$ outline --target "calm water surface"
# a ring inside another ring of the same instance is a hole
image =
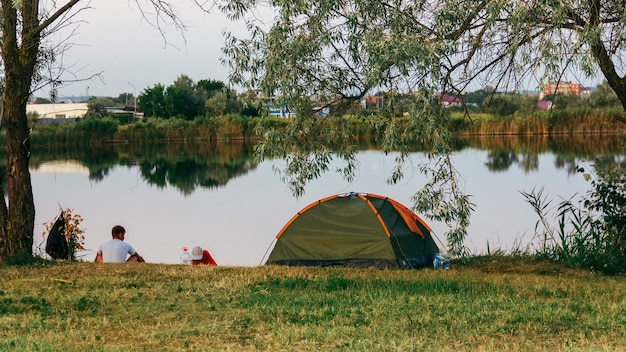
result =
[[[407,167],[405,179],[395,185],[388,185],[386,181],[394,165],[394,156],[375,151],[363,151],[358,154],[360,165],[357,179],[350,184],[332,170],[309,184],[303,197],[296,198],[274,172],[272,167],[282,165],[280,160],[262,162],[219,186],[184,188],[147,182],[138,165],[114,166],[97,180],[90,179],[88,170],[76,163],[65,161],[46,162],[31,170],[36,207],[35,243],[42,248],[44,224],[57,217],[60,207],[73,209],[84,218],[82,226],[85,230],[87,250],[81,254],[84,260],[91,261],[100,243],[110,239],[110,228],[119,223],[127,229],[126,240],[151,263],[178,263],[181,247],[199,245],[209,250],[219,265],[252,266],[261,264],[277,233],[294,214],[312,202],[332,194],[355,191],[387,195],[410,207],[411,197],[425,182],[425,177]],[[468,148],[455,153],[454,164],[464,176],[466,192],[471,195],[476,208],[465,245],[474,253],[485,253],[488,247],[508,250],[536,243],[533,232],[537,217],[519,192],[544,187],[544,193],[557,201],[587,191],[590,186],[581,175],[562,165],[552,153],[537,154],[530,160],[520,160],[502,167],[495,165],[488,151]],[[427,220],[442,243],[447,226]],[[421,153],[414,153],[411,158],[415,166],[424,160]]]

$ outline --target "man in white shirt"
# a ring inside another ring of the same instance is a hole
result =
[[[146,262],[134,249],[130,244],[124,242],[125,234],[126,230],[121,225],[117,225],[112,228],[112,240],[103,243],[99,248],[94,262],[106,263],[125,262]]]

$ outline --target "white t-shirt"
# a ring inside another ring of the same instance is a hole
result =
[[[127,259],[127,255],[133,256],[136,253],[133,247],[129,244],[121,240],[117,239],[113,239],[100,245],[98,252],[102,254],[102,260],[104,263],[111,262],[125,262]]]

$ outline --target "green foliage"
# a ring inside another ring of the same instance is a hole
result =
[[[139,95],[138,100],[138,106],[139,110],[143,112],[145,117],[169,117],[165,115],[165,88],[162,84],[158,84],[153,87],[146,89]]]
[[[553,102],[553,109],[565,109],[577,106],[581,101],[581,99],[571,94],[558,93],[554,94],[546,95],[543,100],[548,100]]]
[[[562,201],[558,206],[555,216],[556,226],[550,221],[550,202],[541,190],[522,193],[528,203],[533,207],[539,218],[535,227],[536,235],[540,239],[541,245],[538,249],[539,255],[577,267],[582,267],[609,274],[622,274],[626,272],[626,192],[626,174],[623,168],[600,157],[595,163],[596,177],[591,183],[593,187],[577,205],[572,199]],[[586,178],[591,179],[591,174],[585,174]],[[579,172],[585,172],[580,167]]]
[[[174,83],[166,88],[164,98],[166,115],[172,117],[181,117],[190,121],[202,112],[203,103],[199,97],[195,93],[195,85],[191,79],[187,76],[181,74]]]
[[[376,91],[385,90],[384,106],[380,112],[387,121],[374,122],[374,129],[381,137],[381,145],[385,151],[399,152],[396,165],[388,180],[393,184],[402,179],[408,150],[416,143],[427,148],[427,158],[419,170],[429,178],[424,189],[415,193],[414,201],[425,199],[435,203],[414,204],[415,209],[426,210],[428,216],[448,222],[451,227],[448,238],[452,244],[451,254],[461,254],[472,205],[464,194],[457,172],[450,163],[451,141],[448,113],[442,110],[436,99],[436,91],[444,91],[451,84],[448,59],[460,52],[453,46],[456,39],[451,37],[473,12],[460,12],[457,3],[443,2],[424,7],[409,3],[398,3],[388,7],[378,1],[357,1],[339,4],[307,0],[298,2],[281,2],[273,4],[278,14],[270,30],[264,30],[251,16],[249,26],[251,38],[242,40],[228,34],[225,51],[231,70],[230,80],[248,87],[258,87],[268,96],[278,94],[288,106],[297,106],[306,97],[326,97],[336,112],[342,113],[357,108],[360,99]],[[301,195],[306,183],[328,170],[328,163],[333,159],[330,136],[344,133],[334,125],[310,116],[310,110],[298,109],[297,121],[283,132],[263,131],[263,147],[257,148],[260,155],[285,158],[286,165],[281,174],[296,195]],[[235,18],[244,17],[252,12],[262,1],[228,2],[223,8]],[[484,18],[491,20],[501,13],[503,3],[477,2],[463,5],[463,9],[485,9]],[[336,155],[347,160],[343,173],[349,181],[353,174],[354,162],[348,147]],[[399,99],[398,91],[413,92],[407,99]]]
[[[284,159],[284,167],[275,167],[275,172],[280,176],[282,181],[287,183],[294,196],[299,197],[304,193],[305,187],[311,180],[315,179],[328,170],[330,161],[338,158],[346,162],[345,166],[337,170],[349,180],[353,179],[356,168],[355,150],[352,141],[352,137],[341,121],[334,121],[330,119],[315,119],[296,117],[281,129],[272,128],[279,121],[266,120],[270,123],[262,123],[257,126],[256,133],[263,138],[264,143],[259,143],[255,148],[256,155],[260,160],[277,158]]]
[[[226,112],[227,106],[227,97],[225,93],[221,92],[217,92],[210,98],[206,100],[205,107],[205,113],[209,116],[222,116]]]
[[[181,75],[169,86],[165,87],[159,84],[152,88],[147,89],[139,96],[138,103],[139,110],[143,112],[146,117],[181,118],[191,121],[201,116],[220,116],[230,113],[240,114],[244,105],[223,82],[211,80],[201,80],[196,84],[187,75]]]
[[[52,262],[35,255],[30,252],[23,250],[16,254],[7,256],[5,262],[4,260],[4,265],[8,266],[27,267],[39,267],[50,263]]]
[[[499,117],[503,117],[512,115],[519,110],[521,105],[520,102],[519,95],[515,94],[495,94],[486,99],[483,111],[491,113]]]
[[[102,118],[108,116],[109,112],[107,111],[107,107],[113,107],[117,105],[112,99],[108,98],[93,98],[88,101],[87,106],[88,106],[88,110],[85,117],[98,118]]]
[[[45,98],[37,97],[34,102],[37,104],[46,104],[51,103],[50,99]]]
[[[117,130],[119,123],[115,119],[107,118],[84,118],[77,120],[73,127],[73,131],[77,134],[76,137],[88,142],[93,142],[107,139],[111,140]]]
[[[206,94],[206,98],[209,98],[215,94],[219,92],[223,93],[228,94],[228,90],[226,85],[223,82],[215,80],[201,80],[197,82],[197,88],[205,92]]]
[[[243,103],[241,114],[245,116],[256,117],[260,117],[261,113],[262,108],[261,108],[260,104],[254,105],[256,104],[249,104]]]
[[[585,201],[585,207],[592,211],[598,212],[601,216],[602,230],[606,236],[605,240],[607,245],[615,255],[622,257],[626,265],[626,230],[626,172],[623,165],[607,158],[597,158],[594,165],[597,173],[597,178],[592,181],[593,190],[589,193],[589,197]]]
[[[133,105],[135,101],[135,96],[131,93],[120,93],[117,98],[114,98],[113,101],[118,105],[126,106],[131,105]]]
[[[465,103],[471,105],[473,104],[477,106],[483,106],[484,103],[493,92],[494,91],[488,91],[484,89],[480,89],[475,91],[469,92],[466,94],[464,96]]]
[[[591,92],[590,97],[590,103],[592,107],[602,108],[613,107],[619,107],[620,103],[619,99],[617,95],[611,88],[606,80],[597,86],[595,91]]]

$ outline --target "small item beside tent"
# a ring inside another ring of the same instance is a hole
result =
[[[68,259],[70,253],[69,248],[66,237],[63,233],[63,229],[65,225],[64,219],[64,215],[63,210],[53,225],[48,235],[45,249],[47,254],[54,259]]]
[[[315,266],[328,266],[332,265],[413,268],[432,266],[434,256],[440,251],[432,238],[430,227],[418,216],[405,206],[390,198],[373,194],[359,193],[348,193],[327,197],[311,204],[300,211],[283,227],[276,237],[275,245],[268,258],[267,265]]]

